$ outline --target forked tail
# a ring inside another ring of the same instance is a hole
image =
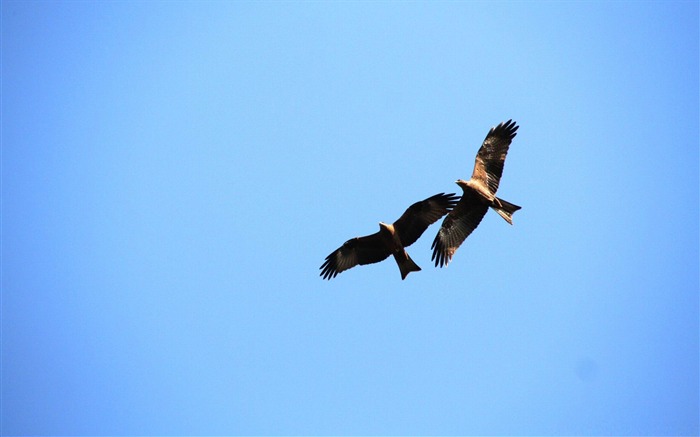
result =
[[[510,224],[513,225],[512,219],[512,215],[517,211],[521,209],[521,207],[504,200],[496,197],[492,203],[491,208],[493,209]]]
[[[395,252],[393,255],[396,262],[401,272],[402,279],[403,281],[410,272],[420,271],[421,269],[410,257],[405,250],[402,252]]]

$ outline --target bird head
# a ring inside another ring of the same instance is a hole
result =
[[[458,180],[454,182],[461,187],[462,189],[466,188],[468,186],[468,182],[462,179],[458,179]]]
[[[393,226],[392,224],[388,224],[381,222],[379,222],[380,231],[388,231],[389,233],[393,233]]]

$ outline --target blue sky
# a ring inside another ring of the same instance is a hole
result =
[[[699,97],[698,2],[6,2],[2,3],[2,434],[24,435],[288,434],[691,435],[699,433]],[[491,211],[444,270],[432,267],[429,249],[438,224],[407,250],[423,270],[402,281],[394,261],[351,269],[331,281],[320,280],[319,267],[326,256],[349,238],[377,232],[379,221],[392,222],[412,203],[440,192],[459,192],[454,180],[470,177],[475,154],[490,126],[511,118],[521,126],[509,153],[498,196],[522,206],[511,227]]]

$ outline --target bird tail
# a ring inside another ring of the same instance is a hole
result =
[[[517,211],[521,209],[521,207],[496,197],[491,205],[491,209],[492,208],[511,225],[513,224],[512,219],[512,215]]]
[[[404,280],[409,273],[416,271],[420,271],[421,269],[410,257],[404,249],[403,253],[399,252],[395,252],[393,255],[396,262],[401,272],[402,280]]]

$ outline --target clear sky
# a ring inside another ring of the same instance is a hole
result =
[[[2,16],[2,434],[29,435],[282,434],[697,435],[699,431],[699,145],[698,2],[183,2],[3,1]],[[349,238],[377,232],[379,221],[392,222],[412,203],[440,192],[460,192],[454,180],[471,176],[475,154],[489,128],[512,117],[520,126],[507,160],[498,196],[522,206],[511,227],[492,211],[458,251],[448,268],[433,268],[430,245],[440,225],[433,225],[408,251],[423,270],[402,280],[393,260],[349,270],[328,282],[318,276],[324,258]]]

